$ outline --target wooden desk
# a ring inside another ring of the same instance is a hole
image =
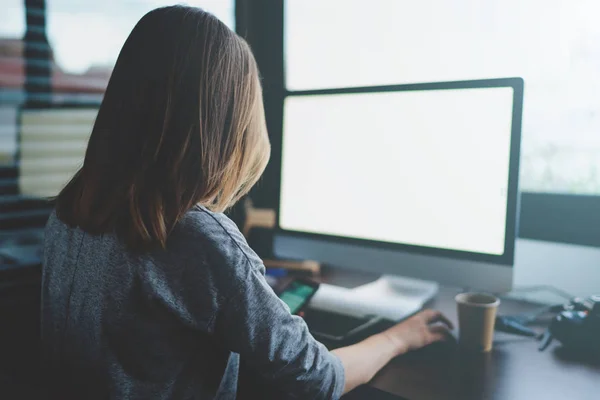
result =
[[[573,360],[561,352],[560,344],[554,343],[544,352],[539,352],[533,339],[499,333],[495,337],[494,348],[489,354],[469,355],[461,353],[452,343],[439,344],[396,358],[377,374],[370,384],[382,390],[414,400],[476,399],[495,400],[527,400],[531,399],[558,400],[600,400],[600,360]],[[444,312],[453,322],[457,322],[454,295],[458,293],[457,289],[443,288],[431,306]],[[374,279],[363,274],[358,275],[329,270],[324,272],[322,280],[329,283],[351,286]],[[503,300],[499,313],[508,314],[528,311],[539,307],[526,302]]]

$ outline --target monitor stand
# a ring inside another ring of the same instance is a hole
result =
[[[310,307],[318,309],[354,316],[374,315],[397,321],[405,318],[420,310],[430,300],[438,293],[438,283],[397,276],[384,275],[377,280],[352,289],[326,284],[322,284],[310,303]]]

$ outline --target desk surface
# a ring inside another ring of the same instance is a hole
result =
[[[559,343],[554,343],[544,352],[539,352],[533,339],[512,335],[496,333],[494,343],[494,349],[489,354],[468,355],[459,351],[456,345],[450,343],[438,344],[396,358],[380,371],[370,384],[382,390],[414,400],[474,399],[499,400],[560,399],[595,400],[600,399],[600,361],[571,359],[562,352]],[[457,318],[454,297],[458,289],[442,288],[431,306],[442,311],[456,324]],[[358,280],[366,280],[365,276],[357,277],[335,271],[329,271],[324,274],[322,281],[345,286],[354,286]],[[498,312],[505,314],[524,312],[540,307],[527,302],[504,300]]]

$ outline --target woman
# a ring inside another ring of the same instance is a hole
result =
[[[265,127],[260,83],[256,63],[247,44],[215,17],[199,9],[177,6],[154,10],[142,18],[130,34],[118,58],[94,126],[83,166],[56,198],[56,210],[47,224],[43,274],[42,337],[50,389],[57,398],[197,399],[235,399],[240,360],[282,395],[308,399],[335,398],[368,380],[394,356],[444,338],[446,319],[435,311],[426,311],[359,344],[330,352],[311,337],[302,319],[292,315],[265,282],[263,265],[232,222],[221,213],[249,191],[267,165],[270,148]]]

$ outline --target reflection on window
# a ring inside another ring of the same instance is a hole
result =
[[[114,64],[121,48],[132,29],[139,19],[150,10],[174,3],[162,0],[107,0],[94,2],[90,1],[60,0],[48,0],[48,37],[54,51],[56,63],[62,70],[75,73],[97,72],[102,69],[110,69]],[[193,6],[198,6],[214,14],[231,28],[234,29],[234,0],[191,0],[184,3]]]
[[[600,9],[598,0],[514,0],[492,1],[464,0],[426,0],[418,1],[374,0],[367,2],[363,0],[287,0],[285,6],[286,86],[291,90],[378,85],[403,83],[521,76],[525,81],[525,93],[521,174],[522,189],[533,191],[600,194],[600,25],[597,21]]]

